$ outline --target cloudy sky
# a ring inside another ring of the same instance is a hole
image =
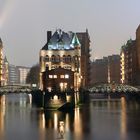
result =
[[[4,51],[10,63],[17,65],[30,66],[37,63],[39,59],[39,51],[43,46],[46,42],[46,34],[47,30],[51,30],[54,32],[56,28],[60,28],[65,31],[69,31],[78,32],[84,31],[88,28],[91,40],[92,55],[92,59],[113,54],[119,54],[121,46],[130,38],[135,39],[135,33],[136,29],[140,23],[140,0],[0,0],[0,37],[2,38],[4,45]]]

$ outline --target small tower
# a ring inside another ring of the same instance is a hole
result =
[[[71,43],[71,45],[74,47],[75,51],[75,61],[74,59],[75,65],[74,63],[75,67],[75,69],[74,72],[75,70],[74,75],[74,87],[75,91],[78,91],[81,86],[81,77],[82,79],[81,72],[81,45],[77,36],[75,32]]]

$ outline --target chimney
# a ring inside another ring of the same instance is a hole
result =
[[[52,32],[51,31],[47,31],[47,41],[48,43],[51,38],[52,34]]]

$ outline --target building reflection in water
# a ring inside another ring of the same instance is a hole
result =
[[[58,124],[58,117],[57,113],[54,113],[54,129],[57,130]]]
[[[28,102],[30,107],[32,107],[32,94],[28,94]]]
[[[123,96],[121,99],[121,120],[120,118],[121,129],[120,127],[122,139],[126,139],[126,132],[127,134],[126,130],[127,132],[126,127],[127,129],[126,123],[127,119],[126,110],[126,100]]]
[[[5,95],[1,95],[3,96],[0,96],[0,138],[3,138],[4,134],[4,129],[5,115]]]
[[[82,126],[80,114],[80,109],[78,108],[76,108],[74,114],[74,130],[76,137],[76,139],[80,139],[80,137],[82,134]]]
[[[48,132],[53,130],[53,133],[51,133],[48,135],[51,137],[52,139],[52,137],[56,139],[57,138],[63,138],[64,136],[64,134],[66,130],[67,123],[66,116],[67,116],[66,113],[61,112],[57,111],[47,111],[49,110],[45,111],[45,118],[46,132],[48,131]],[[50,136],[50,135],[54,135],[52,136]]]
[[[39,114],[39,127],[41,130],[41,131],[45,129],[45,115],[43,111]]]
[[[45,130],[46,132],[45,121],[45,115],[44,111],[41,111],[39,114],[39,130],[40,136],[40,140],[46,140],[46,135]]]
[[[44,118],[40,119],[40,123],[42,127],[40,127],[42,132],[42,128],[44,131],[44,124],[45,124],[47,136],[48,135],[51,135],[47,134],[53,130],[53,134],[50,134],[54,136],[50,136],[52,137],[55,138],[64,139],[62,138],[70,139],[72,138],[72,134],[74,134],[74,137],[77,139],[81,139],[82,135],[82,124],[81,119],[82,119],[80,115],[80,110],[81,109],[77,108],[76,109],[70,112],[71,113],[67,113],[56,111],[46,111],[45,114],[45,121]]]
[[[92,101],[89,105],[85,105],[80,108],[76,108],[72,111],[68,113],[64,112],[44,110],[30,105],[31,103],[31,96],[26,94],[8,94],[6,95],[0,96],[0,139],[5,140],[11,140],[23,138],[29,140],[27,139],[34,140],[47,140],[45,139],[52,140],[60,139],[73,140],[73,139],[80,140],[85,140],[89,139],[100,140],[100,139],[107,140],[118,139],[122,140],[126,140],[127,138],[131,139],[139,139],[140,134],[139,133],[139,126],[140,106],[137,102],[131,101],[126,102],[125,98],[118,99],[112,100],[100,100]]]
[[[92,137],[103,138],[101,135],[106,134],[108,138],[113,138],[115,135],[118,139],[122,139],[126,140],[127,138],[128,133],[127,118],[127,107],[131,108],[131,103],[130,105],[126,102],[125,98],[115,100],[95,101],[90,104],[90,114],[88,108],[84,108],[84,107],[80,109],[76,108],[73,112],[67,113],[56,111],[47,111],[44,113],[42,113],[42,117],[40,117],[40,123],[41,123],[40,127],[40,131],[44,132],[41,137],[42,139],[40,140],[45,140],[45,135],[49,140],[49,138],[54,139],[69,139],[67,140],[74,139],[78,139],[78,140],[82,139],[87,138],[87,139]],[[111,137],[109,131],[107,131],[111,129],[112,131]],[[85,133],[89,135],[86,138]],[[139,105],[135,105],[137,109]],[[133,109],[134,107],[134,102],[133,104]],[[106,126],[106,128],[103,127]],[[88,121],[87,119],[88,116]]]
[[[66,121],[65,128],[66,132],[68,132],[70,128],[70,121],[69,123],[70,120],[68,112],[66,115]]]

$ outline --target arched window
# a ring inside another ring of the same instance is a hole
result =
[[[56,58],[55,55],[52,55],[51,60],[51,62],[55,62]]]
[[[56,62],[60,62],[60,55],[57,55],[56,60]]]
[[[69,54],[67,57],[67,62],[69,62],[70,64],[71,60],[71,56]]]
[[[63,62],[66,62],[66,57],[67,56],[63,55]]]
[[[49,62],[49,56],[47,54],[45,58],[46,62]]]

